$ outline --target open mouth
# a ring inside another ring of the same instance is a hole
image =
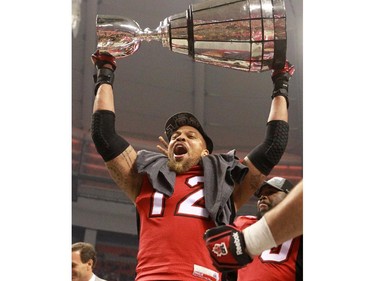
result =
[[[181,144],[177,144],[174,148],[173,152],[175,157],[180,157],[187,153],[187,148]]]

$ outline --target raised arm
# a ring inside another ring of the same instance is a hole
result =
[[[290,239],[294,238],[303,234],[303,181],[301,180],[280,203],[268,212],[258,221],[242,230],[232,225],[223,225],[207,230],[204,236],[206,242],[206,246],[217,269],[221,271],[239,269],[252,261],[252,257],[260,255],[264,251],[277,246]]]
[[[92,55],[92,60],[97,69],[97,73],[94,77],[95,85],[95,98],[93,107],[93,111],[91,129],[92,138],[98,152],[102,157],[111,176],[116,183],[127,195],[130,199],[134,202],[140,190],[141,182],[141,175],[136,172],[135,165],[137,154],[133,147],[123,138],[116,133],[115,126],[115,110],[113,90],[112,86],[114,81],[114,72],[116,68],[115,58],[107,53],[99,53],[98,51]]]
[[[290,239],[298,236],[303,234],[303,181],[301,180],[291,191],[286,197],[286,198],[271,210],[264,215],[264,218],[271,232],[276,245],[279,245],[284,242]],[[251,252],[251,245],[249,248],[249,252]],[[249,233],[251,236],[251,230]]]
[[[288,81],[295,71],[294,66],[287,62],[282,70],[272,71],[272,80],[274,85],[274,89],[272,95],[272,101],[266,128],[266,132],[264,141],[252,150],[245,158],[243,163],[249,167],[249,172],[242,183],[235,188],[233,195],[234,202],[237,210],[246,203],[269,174],[272,170],[274,166],[278,164],[284,152],[287,145],[289,128],[288,121],[288,107],[289,103],[288,98]]]

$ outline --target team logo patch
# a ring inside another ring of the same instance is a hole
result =
[[[212,252],[218,256],[219,257],[223,255],[227,255],[228,253],[228,251],[224,242],[220,243],[222,244],[215,244],[212,249]]]

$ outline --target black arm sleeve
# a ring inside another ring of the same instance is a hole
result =
[[[247,156],[257,169],[265,175],[269,175],[274,166],[278,164],[286,148],[288,141],[289,126],[287,122],[280,120],[274,120],[267,123],[266,136],[264,142],[255,147]]]
[[[96,147],[97,151],[102,157],[106,162],[113,159],[119,155],[129,146],[128,142],[116,133],[115,128],[115,116],[114,112],[107,110],[97,110],[92,116],[91,133],[92,139]]]

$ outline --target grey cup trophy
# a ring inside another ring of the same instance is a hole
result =
[[[204,2],[190,5],[186,11],[165,18],[156,29],[152,30],[148,28],[142,30],[136,21],[125,17],[106,15],[97,15],[96,23],[97,37],[98,42],[97,47],[98,51],[108,52],[117,58],[121,58],[131,55],[137,51],[142,41],[149,41],[154,40],[161,41],[163,46],[174,52],[190,56],[195,61],[228,68],[251,72],[260,72],[272,69],[283,69],[286,59],[287,36],[286,31],[286,14],[284,0],[210,0]]]

